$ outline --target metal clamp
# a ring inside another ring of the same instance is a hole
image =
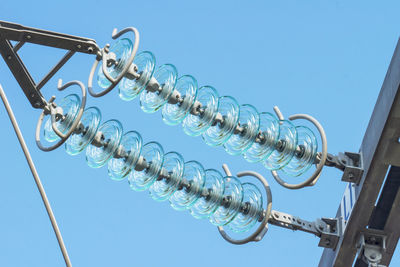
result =
[[[237,240],[232,238],[227,234],[222,226],[218,226],[218,230],[222,237],[227,241],[232,244],[238,245],[245,244],[251,242],[256,242],[260,241],[264,237],[268,230],[268,221],[270,217],[272,208],[272,194],[268,183],[264,177],[260,174],[256,172],[250,171],[245,171],[237,173],[237,177],[250,176],[254,177],[262,183],[266,192],[267,198],[266,208],[263,213],[263,219],[261,223],[254,233],[246,238]],[[228,168],[226,164],[224,164],[223,167],[224,170],[228,176],[231,176],[231,173]]]
[[[339,232],[340,222],[339,224],[339,219],[335,218],[321,218],[316,221],[317,225],[318,225],[318,229],[320,232],[320,240],[318,246],[328,248],[335,249],[338,243],[340,237]]]
[[[314,172],[311,176],[301,183],[295,184],[290,184],[281,179],[279,175],[275,170],[271,172],[276,181],[282,186],[289,189],[298,189],[302,188],[306,186],[311,186],[315,185],[319,178],[326,161],[328,152],[327,151],[327,140],[325,132],[322,126],[316,119],[309,115],[305,114],[296,114],[289,117],[289,121],[290,120],[304,119],[309,121],[316,127],[320,134],[322,145],[322,150],[319,162],[316,166],[316,170]],[[274,110],[276,114],[280,120],[285,120],[282,114],[277,106],[275,105]]]
[[[283,212],[273,210],[269,219],[269,224],[285,228],[292,230],[296,230],[305,232],[313,234],[321,239],[320,240],[318,246],[322,247],[335,249],[337,244],[339,240],[339,223],[338,219],[334,218],[324,218],[318,219],[312,222],[300,218]]]
[[[101,50],[94,63],[92,67],[89,75],[88,84],[88,90],[91,96],[95,97],[99,97],[103,96],[112,90],[120,81],[127,73],[129,69],[133,62],[135,56],[138,49],[139,43],[139,33],[137,29],[133,27],[129,27],[117,32],[116,28],[113,30],[112,37],[114,40],[118,38],[124,34],[129,32],[133,32],[135,37],[133,49],[128,60],[126,64],[119,75],[115,79],[111,76],[107,69],[107,60],[109,56],[108,50],[110,45],[108,44]],[[95,71],[98,65],[102,59],[102,70],[105,76],[111,83],[109,87],[98,93],[94,92],[92,86],[93,88],[93,79]]]
[[[386,249],[386,240],[387,236],[382,231],[371,229],[365,230],[367,231],[362,231],[360,237],[359,242],[357,247],[358,251],[358,258],[368,264],[368,267],[387,267],[379,264],[381,262],[383,253]]]
[[[81,88],[82,94],[82,99],[80,107],[77,116],[74,121],[67,133],[63,134],[57,127],[56,122],[57,108],[55,104],[54,105],[55,96],[52,96],[46,106],[43,110],[38,120],[35,136],[36,143],[40,150],[48,152],[57,148],[63,144],[75,130],[80,121],[84,111],[86,104],[86,91],[85,87],[83,83],[79,81],[71,81],[63,85],[61,79],[59,79],[58,84],[58,90],[62,91],[69,87],[73,85],[77,85]],[[44,117],[49,114],[51,115],[52,128],[57,135],[61,138],[57,143],[49,147],[43,146],[40,140],[40,133],[41,127]]]
[[[364,172],[363,162],[361,153],[344,152],[344,154],[339,152],[338,157],[339,161],[343,166],[343,172],[342,181],[350,182],[352,183],[359,184],[360,181]]]

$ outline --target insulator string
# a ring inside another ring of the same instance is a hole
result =
[[[268,170],[281,170],[292,176],[298,176],[306,172],[316,161],[318,145],[314,133],[307,127],[293,125],[289,120],[280,120],[270,113],[266,112],[258,112],[256,108],[251,105],[239,105],[233,97],[227,96],[219,96],[218,92],[211,86],[204,86],[199,88],[195,78],[189,75],[178,76],[177,68],[171,64],[165,64],[155,68],[155,57],[151,52],[145,51],[136,55],[130,69],[131,73],[126,74],[119,84],[119,95],[123,100],[130,101],[140,95],[140,104],[143,111],[151,113],[161,109],[164,122],[169,125],[182,124],[186,134],[193,136],[201,135],[206,143],[211,146],[223,146],[227,153],[234,155],[242,155],[248,162],[261,162]],[[124,38],[117,41],[109,50],[117,60],[110,63],[107,71],[117,76],[132,49],[132,42],[128,39]],[[98,72],[98,85],[104,88],[110,84],[100,68]]]
[[[66,152],[74,156],[86,149],[86,159],[89,167],[98,168],[108,163],[108,172],[110,177],[115,180],[127,179],[131,188],[137,191],[149,190],[153,199],[160,201],[169,200],[172,207],[177,210],[189,210],[195,218],[208,218],[210,222],[218,226],[226,225],[232,230],[238,232],[248,231],[257,222],[263,220],[263,201],[262,194],[256,186],[250,183],[241,183],[235,176],[223,176],[219,171],[212,169],[206,169],[196,161],[184,161],[182,156],[175,152],[164,153],[162,146],[154,141],[143,144],[141,135],[134,131],[123,133],[122,126],[117,120],[109,120],[100,125],[101,113],[97,108],[92,107],[85,110],[77,127],[65,144]],[[57,127],[62,132],[68,131],[72,121],[76,118],[77,111],[80,104],[78,96],[73,94],[66,97],[60,101],[60,109],[64,113],[58,116]],[[49,119],[45,122],[44,135],[47,141],[55,142],[58,138],[51,126],[51,120]]]

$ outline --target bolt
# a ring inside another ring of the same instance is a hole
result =
[[[34,107],[39,108],[40,107],[40,103],[39,102],[35,102],[34,105]]]
[[[374,258],[375,260],[377,255],[374,253],[370,255],[370,258],[374,260]]]
[[[328,239],[326,239],[325,242],[324,242],[326,246],[329,246],[330,244],[330,240]]]
[[[351,180],[355,177],[353,173],[351,172],[348,174],[348,178]]]
[[[279,214],[275,212],[274,215],[274,217],[279,218]]]
[[[31,37],[32,36],[28,35],[27,34],[26,39],[30,40],[28,39],[31,39]]]
[[[94,50],[93,47],[88,47],[88,50],[91,54]]]
[[[35,95],[33,92],[30,96],[31,96],[32,99],[33,97],[34,99]]]
[[[11,60],[12,58],[12,56],[10,55],[6,57],[8,58],[6,59]]]
[[[110,44],[106,44],[104,48],[104,51],[107,53],[109,53]]]
[[[78,49],[81,49],[82,47],[79,43],[77,46]]]

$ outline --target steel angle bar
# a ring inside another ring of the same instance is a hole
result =
[[[355,202],[343,233],[339,240],[336,250],[328,249],[324,249],[322,256],[320,260],[319,267],[343,266],[345,267],[352,266],[357,250],[358,237],[361,231],[365,229],[368,225],[375,206],[376,201],[385,178],[389,165],[400,166],[399,154],[394,152],[400,152],[398,140],[399,140],[400,124],[400,96],[399,92],[400,76],[400,42],[398,42],[388,70],[370,120],[361,145],[360,150],[364,166],[364,172],[359,185],[354,184],[354,196]],[[387,243],[388,247],[392,246],[397,243],[397,240],[389,238]],[[339,207],[336,216],[338,218],[343,217],[341,205]],[[392,220],[398,220],[398,216],[392,216]],[[394,223],[389,220],[385,224]]]

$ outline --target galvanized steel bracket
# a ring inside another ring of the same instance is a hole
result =
[[[384,265],[378,264],[381,262],[383,253],[386,249],[386,240],[387,236],[381,231],[372,229],[368,229],[368,230],[361,232],[359,241],[357,246],[358,252],[358,258],[365,262],[370,267],[387,267]]]
[[[354,183],[358,185],[361,180],[362,176],[364,172],[363,162],[361,153],[346,152],[342,153],[339,153],[338,156],[339,161],[344,165],[344,172],[341,180],[347,182],[349,182]]]

